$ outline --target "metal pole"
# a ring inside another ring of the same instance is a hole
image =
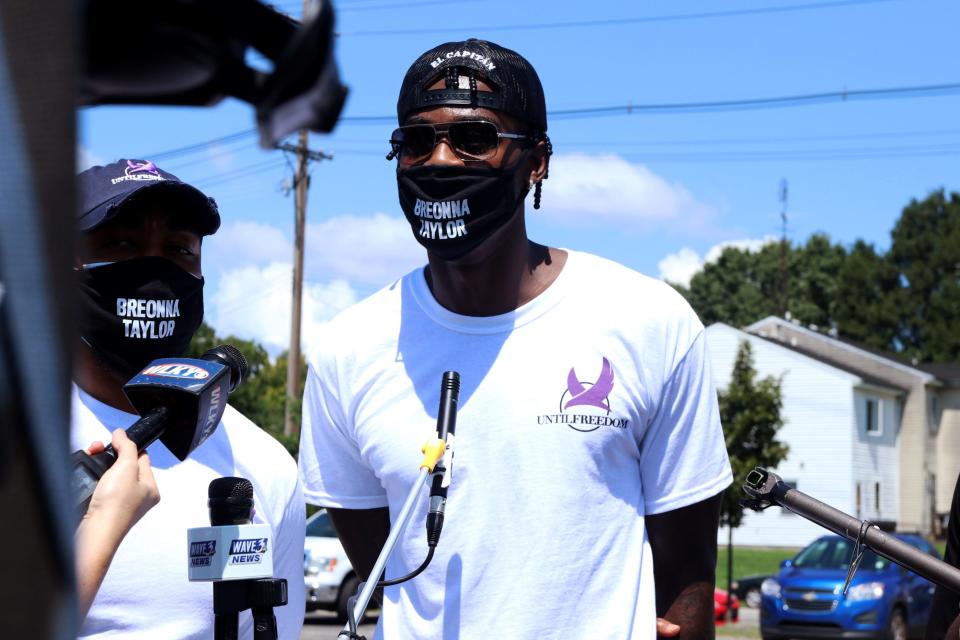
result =
[[[292,407],[299,397],[300,391],[299,387],[301,352],[300,348],[301,328],[301,307],[302,303],[305,221],[308,183],[307,166],[308,161],[307,132],[304,128],[299,134],[299,143],[297,148],[298,162],[295,180],[295,221],[290,343],[288,354],[287,381],[287,389],[284,416],[284,436],[295,436],[300,430],[293,417]],[[309,4],[305,2],[304,12]]]
[[[406,529],[413,512],[413,508],[427,477],[429,470],[425,468],[421,468],[415,481],[412,486],[397,518],[397,522],[392,526],[387,539],[366,582],[364,583],[353,610],[352,615],[356,625],[360,623],[378,582],[383,574],[387,561],[393,550],[402,532]],[[342,631],[350,632],[350,621],[348,620]]]
[[[877,553],[931,581],[960,594],[960,569],[927,554],[881,530],[875,525],[858,519],[813,498],[786,485],[776,474],[759,468],[749,473],[742,489],[752,500],[751,508],[763,508],[776,504],[854,542],[858,540]]]

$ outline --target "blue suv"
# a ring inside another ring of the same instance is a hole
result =
[[[760,614],[761,637],[765,640],[840,638],[899,640],[922,636],[931,605],[934,585],[925,579],[868,550],[865,554],[845,596],[841,594],[854,544],[843,537],[830,535],[817,539],[791,560],[784,561],[779,572],[761,583],[762,598]],[[893,534],[899,539],[931,555],[938,556],[934,547],[918,535]]]

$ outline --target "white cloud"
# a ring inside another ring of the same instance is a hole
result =
[[[224,223],[218,233],[204,240],[204,270],[207,275],[206,320],[221,335],[234,335],[261,343],[274,356],[289,347],[293,241],[283,229],[272,225],[246,221]],[[322,324],[366,294],[385,285],[425,262],[425,252],[415,240],[405,219],[378,213],[368,216],[341,216],[307,225],[305,252],[306,263],[302,310],[302,341],[305,349],[311,348],[316,332]]]
[[[107,164],[107,162],[99,156],[91,152],[79,143],[76,148],[76,160],[75,158],[77,172],[83,171],[94,166],[101,166]]]
[[[575,153],[554,156],[550,163],[550,177],[544,186],[543,209],[567,222],[595,225],[599,222],[638,227],[675,220],[694,222],[701,220],[712,212],[712,207],[699,201],[679,183],[669,181],[655,174],[643,165],[631,163],[617,155],[591,155]]]
[[[658,262],[658,267],[661,279],[673,283],[688,286],[691,279],[703,266],[698,253],[689,247],[683,247],[678,252],[668,255]]]
[[[306,235],[306,271],[311,277],[324,279],[343,278],[354,284],[378,287],[385,285],[426,262],[425,251],[414,238],[409,224],[404,218],[377,213],[370,216],[343,215],[313,224],[308,224]]]
[[[212,271],[224,272],[242,266],[252,265],[263,266],[273,262],[291,261],[293,251],[292,242],[281,229],[271,225],[246,221],[228,223],[224,222],[216,234],[205,239],[203,249],[203,260],[205,269],[209,266]]]
[[[413,237],[410,227],[404,218],[377,213],[367,216],[343,215],[307,225],[305,243],[305,276],[317,281],[346,280],[356,287],[366,290],[378,289],[427,261],[425,252]],[[254,222],[224,223],[217,233],[204,241],[204,270],[214,274],[251,265],[262,267],[275,262],[288,262],[292,260],[293,244],[288,234],[276,226]]]
[[[260,342],[273,356],[288,348],[290,338],[292,267],[291,262],[274,262],[264,267],[248,266],[233,269],[222,274],[215,290],[209,296],[206,307],[206,319],[219,335],[231,335]],[[325,282],[304,282],[302,303],[301,339],[305,353],[314,347],[317,332],[321,326],[339,312],[357,301],[358,295],[347,281],[338,279]]]
[[[661,279],[687,287],[692,277],[702,269],[705,264],[715,262],[726,248],[734,248],[753,253],[759,252],[765,245],[778,242],[777,238],[773,236],[766,236],[761,239],[746,239],[726,241],[717,244],[710,248],[702,260],[696,251],[688,247],[684,247],[675,253],[669,254],[658,262],[658,267]]]

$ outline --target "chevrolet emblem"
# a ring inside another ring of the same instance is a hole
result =
[[[804,594],[803,594],[802,598],[803,600],[808,602],[813,601],[816,599],[816,593],[811,591]]]

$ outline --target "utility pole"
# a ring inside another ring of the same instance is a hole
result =
[[[787,231],[787,216],[788,184],[786,179],[781,179],[779,187],[779,192],[778,196],[781,204],[781,227],[780,260],[779,268],[780,274],[780,307],[779,312],[781,317],[787,318],[789,311],[789,277],[787,265],[787,252],[788,248]]]
[[[329,160],[333,157],[321,151],[310,151],[307,146],[308,138],[307,130],[303,129],[299,133],[298,145],[282,144],[277,146],[280,150],[296,153],[297,163],[293,179],[295,214],[294,249],[292,288],[291,326],[290,343],[288,354],[287,388],[284,412],[284,436],[292,436],[299,432],[299,426],[293,419],[292,407],[300,395],[299,381],[301,369],[301,352],[300,348],[302,305],[304,247],[306,208],[309,183],[308,163],[312,160]]]

